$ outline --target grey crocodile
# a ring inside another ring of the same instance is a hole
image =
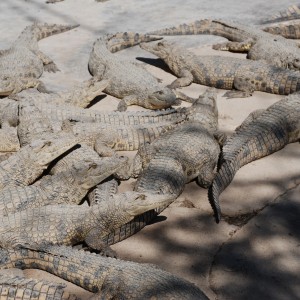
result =
[[[111,81],[104,90],[107,93],[118,98],[122,99],[119,104],[118,110],[125,111],[128,105],[136,104],[151,109],[159,109],[171,107],[173,105],[179,105],[180,102],[173,91],[159,83],[158,79],[151,74],[140,65],[133,61],[123,59],[110,52],[107,45],[109,39],[113,39],[111,35],[107,35],[101,37],[95,41],[88,63],[90,73],[100,79],[107,79]],[[157,40],[156,36],[150,39],[151,40]],[[143,40],[142,35],[139,39]],[[116,37],[117,35],[112,36]]]
[[[218,88],[233,90],[225,94],[228,98],[241,97],[248,97],[255,91],[260,91],[277,94],[286,95],[294,92],[300,90],[300,76],[299,71],[289,70],[270,65],[262,61],[254,61],[231,57],[213,56],[198,56],[177,44],[164,41],[147,44],[140,44],[142,48],[154,54],[162,59],[170,68],[175,75],[179,77],[170,86],[173,88],[190,85],[193,82]]]
[[[78,107],[85,108],[90,105],[91,101],[96,97],[101,94],[103,90],[108,84],[108,80],[99,81],[94,78],[85,81],[72,87],[71,89],[64,91],[53,93],[41,93],[34,89],[28,89],[21,92],[16,95],[11,95],[10,98],[19,101],[21,100],[38,102],[51,104],[52,105],[70,105],[70,107],[74,106]]]
[[[235,52],[247,52],[247,58],[254,60],[262,60],[272,65],[279,67],[300,70],[300,50],[297,42],[285,38],[281,36],[276,36],[253,26],[239,24],[237,23],[218,20],[199,20],[189,24],[185,24],[161,30],[153,31],[148,34],[163,35],[176,35],[199,34],[208,34],[221,36],[228,39],[230,41],[223,43],[214,45],[213,48],[219,50],[227,50]]]
[[[280,35],[288,39],[300,39],[300,24],[299,20],[296,21],[292,20],[291,21],[283,22],[278,22],[262,28],[264,31],[275,35]]]
[[[13,300],[26,299],[31,300],[38,299],[51,300],[55,299],[58,300],[80,300],[78,297],[65,291],[66,284],[60,283],[55,283],[40,279],[36,279],[26,278],[18,276],[0,275],[0,296],[2,300]]]
[[[188,108],[183,108],[160,110],[155,111],[151,110],[145,111],[128,111],[124,112],[110,111],[100,111],[92,109],[84,109],[65,104],[56,104],[46,103],[42,101],[35,101],[35,99],[30,99],[34,101],[34,105],[49,119],[55,122],[58,121],[71,120],[81,122],[91,122],[104,123],[114,125],[137,125],[142,124],[170,122],[171,123],[186,119],[189,112]],[[0,123],[5,123],[5,122],[11,126],[17,126],[19,122],[19,106],[20,102],[5,98],[0,100]]]
[[[51,205],[28,209],[5,216],[0,216],[1,223],[0,234],[1,239],[0,246],[4,248],[14,248],[22,246],[34,246],[39,247],[47,245],[74,245],[84,241],[91,248],[100,251],[104,254],[115,256],[114,252],[101,240],[106,236],[124,224],[130,222],[134,217],[154,208],[170,204],[174,200],[170,197],[165,195],[153,195],[145,193],[127,192],[126,193],[118,194],[111,198],[106,204],[89,206],[67,205]]]
[[[25,28],[9,49],[1,50],[0,55],[0,95],[7,95],[17,93],[30,87],[38,88],[42,91],[46,91],[45,87],[38,79],[42,74],[44,70],[51,72],[55,72],[59,70],[53,61],[38,49],[38,41],[43,38],[56,34],[70,30],[79,26],[80,25],[61,25],[42,23],[34,23],[34,24]]]
[[[73,137],[62,139],[51,138],[36,140],[28,145],[23,147],[18,151],[5,160],[0,163],[0,189],[2,189],[9,185],[19,186],[23,186],[31,184],[38,178],[54,159],[73,147],[77,144],[77,140]]]
[[[288,144],[295,142],[300,141],[300,97],[299,92],[286,97],[270,106],[265,110],[254,111],[246,119],[236,130],[234,134],[227,140],[223,147],[220,160],[220,167],[216,176],[209,190],[209,198],[213,208],[217,223],[221,218],[221,212],[219,202],[219,196],[225,188],[229,185],[237,171],[243,166],[251,162],[280,150]]]
[[[49,205],[62,204],[80,204],[90,189],[123,167],[124,164],[127,164],[127,158],[113,156],[115,157],[100,158],[96,161],[85,158],[77,162],[73,163],[72,168],[59,172],[54,175],[48,175],[44,176],[33,184],[29,186],[21,186],[7,187],[0,191],[0,214],[5,216],[6,215],[31,208]]]
[[[168,123],[170,122],[153,124],[131,125],[113,125],[102,123],[88,123],[74,122],[71,128],[75,136],[79,139],[83,138],[88,135],[94,136],[95,140],[95,150],[102,156],[103,146],[104,145],[108,146],[109,148],[105,148],[108,152],[110,148],[111,148],[117,151],[132,151],[137,150],[140,146],[152,141],[162,134],[177,126],[181,122]],[[96,148],[99,146],[99,149]]]
[[[160,269],[158,267],[148,264],[141,264],[133,262],[110,258],[103,257],[89,252],[63,246],[48,246],[39,250],[23,249],[8,250],[4,249],[0,250],[0,269],[13,268],[18,268],[22,269],[35,268],[44,270],[67,280],[95,294],[96,299],[112,299],[135,300],[145,299],[146,300],[155,299],[168,300],[172,299],[177,300],[208,300],[205,294],[197,287],[193,284],[185,280]]]

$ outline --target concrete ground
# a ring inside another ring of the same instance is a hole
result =
[[[298,143],[289,145],[281,151],[252,163],[239,170],[231,184],[222,194],[220,198],[223,212],[226,217],[220,224],[215,224],[207,197],[207,191],[198,187],[194,182],[187,184],[184,192],[177,201],[164,211],[155,222],[130,238],[113,246],[120,258],[143,262],[155,263],[166,270],[185,278],[196,284],[212,299],[300,299],[300,228],[299,224],[300,206],[300,149]],[[7,48],[25,26],[34,21],[80,24],[77,29],[42,40],[39,44],[41,50],[55,61],[61,71],[54,74],[43,73],[42,79],[48,88],[54,90],[63,90],[90,77],[87,68],[88,57],[93,43],[102,33],[122,31],[136,31],[143,32],[204,18],[219,18],[253,24],[294,3],[294,1],[282,0],[267,1],[255,0],[241,3],[233,0],[189,0],[185,1],[171,0],[160,1],[112,0],[100,4],[92,0],[68,0],[54,4],[45,4],[43,0],[1,0],[0,5],[0,20],[1,30],[0,49]],[[253,110],[267,107],[283,97],[257,92],[250,98],[228,100],[222,97],[224,90],[218,90],[218,105],[220,117],[220,128],[230,134],[244,119]],[[185,46],[197,54],[222,55],[245,57],[245,55],[214,51],[210,46],[225,39],[209,36],[182,36],[167,38]],[[155,57],[137,47],[114,54],[140,60],[148,58],[148,69],[167,84],[176,78],[173,75],[154,66],[157,61]],[[92,109],[112,110],[116,108],[118,100],[108,96],[95,105]],[[194,84],[180,91],[195,97],[205,90],[204,86]],[[52,278],[47,273],[34,270],[23,271],[26,276]],[[85,299],[91,294],[69,283],[69,289]],[[132,189],[131,182],[122,183],[120,191]],[[131,106],[132,111],[139,108]]]

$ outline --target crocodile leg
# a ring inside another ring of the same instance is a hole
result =
[[[244,53],[249,51],[253,44],[253,40],[252,39],[248,39],[248,40],[241,42],[233,42],[231,41],[217,44],[213,45],[213,49],[218,50],[235,52],[239,52]]]
[[[54,72],[60,71],[56,65],[51,58],[50,58],[41,51],[39,50],[34,51],[34,52],[42,61],[44,65],[44,70],[46,71],[56,73]]]

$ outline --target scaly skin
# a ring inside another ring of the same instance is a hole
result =
[[[0,152],[15,152],[19,150],[20,149],[20,145],[17,133],[17,128],[9,125],[7,122],[1,124],[0,135],[0,142],[1,140],[0,148]]]
[[[78,122],[80,123],[76,123],[72,126],[72,130],[75,136],[79,139],[87,135],[94,135],[97,143],[103,144],[117,151],[132,151],[137,150],[140,146],[152,141],[162,134],[177,126],[179,123],[162,123],[154,124],[132,125],[126,125],[128,126],[121,125],[120,126],[100,123],[82,123]],[[101,155],[101,147],[99,152],[96,147],[96,151]]]
[[[103,90],[108,84],[108,80],[98,81],[93,78],[92,79],[85,81],[79,85],[75,86],[69,90],[55,93],[40,93],[36,90],[25,90],[12,98],[16,100],[32,101],[36,102],[39,101],[53,105],[70,105],[83,108],[86,108],[90,103],[96,96],[100,95]]]
[[[1,52],[0,57],[0,96],[17,93],[30,87],[40,87],[41,91],[43,87],[38,79],[42,74],[44,70],[52,72],[58,71],[58,69],[52,60],[38,49],[38,41],[41,39],[49,36],[67,31],[79,26],[80,25],[61,25],[42,23],[37,23],[26,27],[10,48]]]
[[[127,158],[113,157],[109,157],[107,158],[100,158],[96,161],[85,159],[78,162],[75,162],[72,168],[54,175],[43,176],[40,180],[29,186],[21,187],[7,187],[0,191],[0,211],[3,216],[30,208],[58,204],[79,204],[91,188],[98,184],[112,174],[116,172],[127,163]]]
[[[299,19],[300,17],[300,4],[296,5],[294,5],[290,6],[286,9],[278,12],[265,20],[260,23],[262,24],[266,24],[270,23],[281,22],[290,20]]]
[[[44,103],[43,101],[35,101],[34,103],[39,110],[50,119],[55,122],[59,121],[61,122],[67,119],[82,122],[93,122],[104,123],[114,125],[135,125],[153,123],[174,122],[181,121],[187,118],[188,112],[188,108],[183,108],[152,111],[151,110],[145,111],[128,111],[124,112],[110,111],[99,111],[91,109],[84,109],[65,104],[61,105],[48,103]],[[13,126],[17,126],[19,121],[18,113],[19,107],[19,102],[4,97],[0,102],[0,122],[6,122]]]
[[[280,35],[288,39],[300,39],[300,25],[299,20],[295,21],[291,20],[293,21],[287,21],[289,22],[270,24],[269,26],[261,28],[265,31],[272,34],[276,35]]]
[[[0,163],[0,190],[9,185],[16,185],[21,186],[28,185],[34,182],[43,172],[53,160],[77,144],[77,140],[73,137],[68,139],[60,140],[62,139],[47,139],[35,140],[30,144],[22,148],[7,159]]]
[[[87,290],[97,294],[98,299],[135,300],[145,299],[146,300],[154,299],[167,300],[208,300],[204,293],[193,284],[187,281],[160,269],[155,266],[147,264],[142,264],[110,258],[106,258],[86,251],[80,251],[70,247],[59,246],[50,246],[39,250],[21,249],[10,250],[0,249],[0,268],[18,268],[22,269],[33,268],[37,268],[51,273],[82,287]]]
[[[251,162],[280,150],[288,144],[299,141],[300,137],[300,98],[298,92],[285,98],[275,103],[265,110],[253,113],[237,128],[235,132],[226,142],[222,150],[220,162],[220,167],[216,176],[209,190],[209,196],[215,215],[217,223],[221,218],[221,212],[219,202],[219,196],[225,188],[229,185],[237,171],[243,166]]]
[[[62,283],[54,283],[43,280],[22,278],[23,277],[16,276],[0,275],[0,298],[3,300],[17,300],[21,299],[32,300],[42,299],[47,300],[54,300],[52,299],[61,300],[79,300],[79,298],[72,294],[65,292],[66,285]]]
[[[235,52],[247,52],[247,58],[254,60],[263,60],[272,65],[279,67],[300,70],[300,51],[296,42],[280,36],[275,36],[258,28],[239,24],[216,20],[201,20],[188,24],[183,24],[176,27],[150,32],[151,34],[160,35],[175,35],[198,34],[209,34],[221,36],[230,40],[230,42],[214,45],[213,48],[220,50],[227,50]]]
[[[110,39],[112,39],[112,36],[102,36],[94,43],[92,51],[90,55],[88,66],[91,74],[99,79],[107,79],[111,81],[104,90],[105,92],[122,100],[119,104],[118,109],[121,111],[125,111],[128,105],[136,104],[151,109],[160,109],[167,108],[181,103],[177,99],[175,94],[172,90],[161,85],[156,78],[140,65],[133,61],[126,60],[111,53],[108,48],[107,44]],[[152,40],[157,40],[154,36]]]
[[[141,146],[135,158],[134,166],[129,169],[128,173],[135,176],[139,173],[142,167],[145,168],[149,165],[151,159],[152,166],[140,176],[140,182],[137,183],[136,188],[145,189],[154,194],[166,192],[173,193],[172,197],[176,198],[176,195],[180,193],[187,179],[182,170],[183,168],[182,163],[186,169],[188,163],[186,159],[180,164],[174,160],[174,156],[181,156],[177,153],[170,157],[161,156],[160,152],[156,153],[156,148],[151,146],[160,144],[155,141],[148,147]],[[189,120],[195,122],[210,132],[217,134],[218,122],[218,111],[215,103],[216,95],[214,89],[208,90],[196,100],[190,108]],[[162,206],[154,210],[151,210],[137,216],[131,221],[125,224],[107,236],[103,241],[107,246],[127,238],[140,230],[148,224],[161,212],[167,207]],[[106,182],[89,195],[90,202],[94,203],[98,200],[101,206],[102,201],[108,201],[117,190],[116,182]],[[199,183],[203,185],[209,184],[203,180],[213,175],[213,172],[210,170],[206,173],[205,167],[202,166],[199,178]],[[166,146],[168,142],[167,137],[170,135],[167,133],[157,140],[162,142]],[[204,134],[202,132],[202,142],[205,140],[215,144],[212,137],[207,138],[203,138]],[[177,127],[169,133],[176,138],[177,132]],[[184,133],[183,141],[179,141],[179,145],[183,145],[186,138]],[[150,148],[153,153],[144,153]],[[191,167],[185,171],[191,174]],[[182,133],[182,129],[178,129],[179,134]],[[103,189],[106,195],[103,198]],[[209,151],[213,152],[214,146]],[[206,156],[202,154],[202,159]],[[202,150],[206,147],[201,146]],[[201,139],[201,133],[198,138]],[[108,185],[108,191],[105,189]],[[185,146],[191,142],[190,140]],[[209,181],[210,184],[212,178]]]
[[[19,122],[17,128],[18,135],[21,147],[28,145],[34,140],[51,135],[53,135],[54,131],[51,123],[48,117],[44,114],[42,114],[40,110],[35,106],[34,102],[27,99],[20,102],[19,107]]]
[[[114,178],[108,178],[107,180],[98,185],[88,194],[88,198],[90,206],[95,205],[101,205],[102,201],[109,201],[110,198],[117,193],[118,189],[118,181]]]
[[[239,91],[230,91],[224,95],[230,98],[237,97],[248,97],[255,91],[261,91],[270,93],[286,95],[294,92],[300,90],[300,75],[298,71],[288,70],[270,65],[261,61],[253,61],[231,57],[211,56],[198,56],[178,45],[164,41],[161,42],[148,44],[140,44],[142,48],[160,57],[165,62],[178,78],[170,85],[173,88],[190,85],[193,82],[214,87],[225,89],[235,89]]]
[[[140,215],[134,217],[134,219],[129,222],[124,224],[117,229],[112,232],[104,238],[102,240],[104,244],[108,246],[114,244],[123,240],[133,235],[139,231],[152,221],[163,209],[150,210]],[[102,183],[96,187],[93,191],[88,194],[88,197],[90,205],[100,205],[104,202],[110,201],[111,198],[117,193],[118,187],[118,183],[116,179],[112,179],[103,183]]]
[[[74,205],[51,205],[29,209],[2,217],[0,217],[0,221],[2,225],[0,229],[0,246],[4,248],[15,248],[21,246],[32,246],[41,247],[47,245],[73,245],[85,241],[89,247],[103,252],[112,255],[112,251],[102,241],[106,236],[126,223],[130,222],[135,216],[157,207],[169,205],[173,200],[172,197],[164,195],[153,195],[145,193],[129,192],[116,195],[101,205],[95,205],[90,207]]]

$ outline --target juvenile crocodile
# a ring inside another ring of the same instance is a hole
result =
[[[229,185],[238,169],[247,164],[260,158],[271,154],[281,149],[290,143],[300,141],[300,95],[297,93],[288,96],[272,105],[265,110],[254,111],[246,119],[236,130],[234,134],[227,140],[223,147],[220,159],[220,167],[216,176],[209,190],[209,198],[215,214],[216,221],[219,222],[221,218],[221,214],[219,202],[219,196],[224,189]]]
[[[136,125],[113,125],[102,123],[86,123],[76,122],[72,126],[72,130],[75,136],[80,139],[88,135],[94,136],[95,140],[95,149],[101,156],[103,147],[101,146],[105,145],[117,151],[132,151],[137,150],[140,146],[152,141],[162,134],[177,126],[178,126],[179,122],[169,123],[148,124]],[[100,146],[98,150],[97,148],[98,144]]]
[[[15,276],[4,275],[0,275],[0,298],[3,300],[17,300],[21,299],[34,300],[40,299],[49,300],[80,300],[78,297],[65,291],[66,284],[60,283],[55,283],[44,280],[38,279],[28,279],[23,277]]]
[[[183,24],[176,27],[161,30],[153,31],[150,34],[161,35],[176,35],[199,34],[208,34],[221,36],[228,39],[230,41],[223,43],[214,45],[213,48],[219,50],[227,50],[235,52],[247,52],[247,58],[254,60],[262,60],[272,65],[279,67],[300,70],[300,50],[297,43],[295,41],[286,39],[280,36],[276,36],[253,26],[245,25],[217,20],[201,20],[188,24]]]
[[[74,137],[62,140],[60,139],[47,139],[35,140],[30,144],[21,148],[19,151],[0,163],[0,190],[9,185],[20,186],[28,185],[34,182],[43,172],[53,160],[77,144],[77,141]]]
[[[103,257],[89,252],[63,246],[48,246],[38,251],[28,249],[0,250],[0,268],[18,268],[22,269],[35,268],[44,270],[73,283],[91,292],[95,293],[100,299],[147,300],[153,299],[168,300],[172,299],[177,300],[208,300],[204,293],[197,287],[193,284],[189,282],[150,264],[143,264],[116,259]]]
[[[186,119],[189,113],[187,108],[183,108],[160,110],[155,111],[151,110],[143,111],[128,111],[124,112],[110,111],[99,111],[91,109],[84,109],[65,104],[62,105],[47,103],[40,101],[35,101],[34,104],[48,118],[54,121],[74,120],[79,122],[93,122],[104,123],[114,125],[135,125],[153,123],[159,123],[168,122],[172,123]],[[5,122],[12,126],[17,126],[19,122],[19,102],[4,97],[0,102],[0,121],[1,123]]]
[[[253,61],[231,57],[213,56],[198,56],[184,48],[176,44],[165,41],[161,41],[157,43],[145,44],[141,44],[140,47],[146,50],[161,58],[178,78],[170,86],[173,88],[190,85],[192,82],[223,89],[231,89],[235,88],[237,91],[230,91],[223,95],[230,98],[239,97],[248,97],[255,91],[260,91],[277,94],[286,95],[294,92],[300,90],[300,75],[298,71],[288,70],[270,65],[262,61]]]
[[[78,162],[74,162],[71,168],[53,175],[48,175],[44,176],[33,184],[29,186],[20,187],[22,186],[7,187],[0,191],[0,215],[6,215],[30,208],[58,204],[80,204],[90,189],[98,184],[112,174],[116,172],[126,164],[127,164],[127,157],[112,157],[100,158],[96,161],[85,159]]]
[[[42,74],[44,70],[51,72],[55,72],[59,70],[53,61],[38,49],[38,41],[43,38],[70,30],[79,26],[80,25],[61,25],[42,23],[34,23],[34,24],[25,28],[9,49],[1,50],[0,55],[0,96],[17,93],[30,87],[37,87],[41,90],[45,91],[43,84],[38,79]]]
[[[113,231],[120,227],[124,224],[130,222],[134,217],[154,208],[168,205],[173,201],[172,197],[164,195],[153,195],[145,193],[127,192],[122,194],[118,194],[102,205],[85,206],[71,205],[51,205],[29,209],[4,216],[0,216],[1,227],[0,228],[0,246],[4,248],[14,248],[22,246],[34,246],[39,247],[47,245],[72,245],[84,242],[90,247],[108,255],[116,255],[102,240]]]
[[[98,96],[108,84],[108,80],[99,81],[94,78],[87,80],[78,85],[76,85],[69,90],[53,93],[41,93],[34,89],[25,90],[15,95],[9,97],[19,101],[21,100],[38,102],[39,101],[52,105],[65,105],[65,104],[83,108],[86,108],[96,96]]]
[[[173,105],[179,105],[180,102],[173,91],[159,83],[157,79],[142,66],[133,61],[116,56],[110,52],[107,46],[108,40],[112,38],[111,36],[107,35],[108,36],[103,36],[96,40],[93,46],[88,65],[90,73],[100,79],[107,79],[111,81],[104,90],[104,92],[121,99],[118,106],[118,110],[122,111],[126,110],[127,106],[135,104],[151,109],[159,109],[171,107]],[[157,40],[154,36],[151,40]]]

